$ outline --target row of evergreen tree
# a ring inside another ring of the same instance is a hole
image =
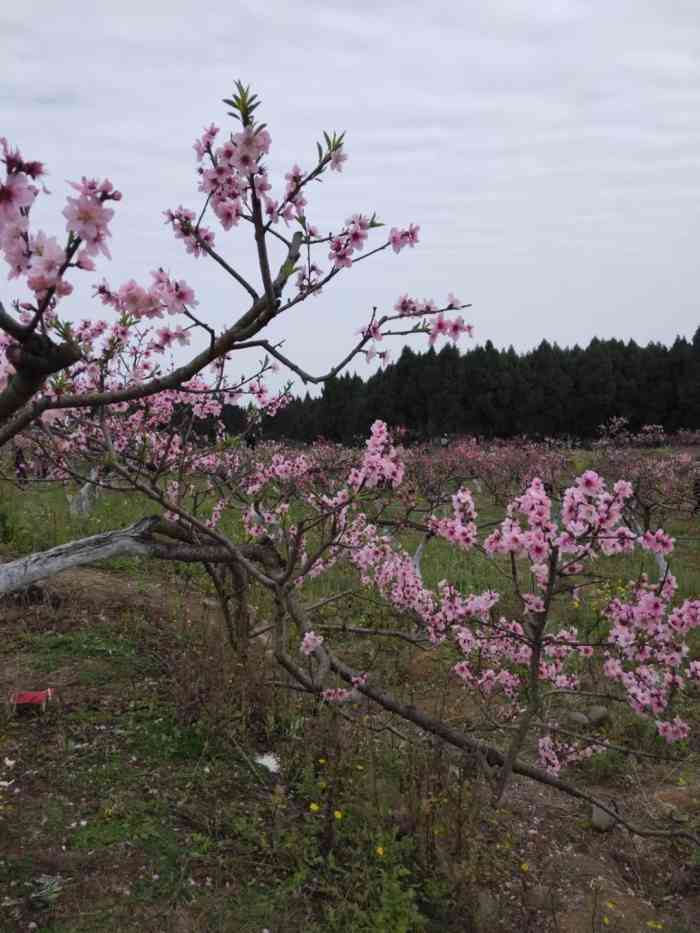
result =
[[[428,439],[451,433],[508,438],[516,435],[594,437],[599,426],[613,416],[626,416],[633,431],[645,424],[661,424],[668,431],[700,428],[700,326],[691,341],[678,337],[670,347],[655,342],[643,348],[633,341],[593,339],[585,350],[577,346],[564,349],[545,341],[532,351],[519,355],[513,348],[498,351],[490,341],[463,354],[450,343],[437,352],[416,353],[406,346],[397,361],[364,380],[351,373],[326,382],[321,396],[298,398],[264,426],[264,436],[308,442],[320,436],[349,445],[357,436],[366,436],[373,421],[379,418],[394,426],[404,425],[414,437]],[[228,411],[231,428],[240,418]]]

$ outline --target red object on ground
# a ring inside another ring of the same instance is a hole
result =
[[[29,707],[39,708],[43,711],[46,707],[46,704],[51,701],[54,695],[54,691],[49,688],[41,691],[28,691],[18,692],[10,696],[10,703],[16,708],[31,708]]]

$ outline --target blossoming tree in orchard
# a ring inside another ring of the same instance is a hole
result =
[[[197,309],[200,305],[188,283],[158,268],[146,286],[132,280],[113,290],[104,280],[96,289],[96,297],[115,312],[109,324],[100,315],[74,326],[59,316],[60,302],[73,293],[74,279],[95,269],[95,259],[109,258],[110,222],[122,195],[109,180],[81,179],[63,212],[67,234],[65,241],[30,227],[31,212],[47,170],[41,162],[27,160],[3,138],[0,143],[7,176],[0,185],[0,249],[10,269],[9,278],[25,280],[33,299],[14,303],[14,314],[0,304],[0,445],[47,413],[134,402],[171,390],[204,392],[201,385],[192,389],[189,382],[214,364],[217,395],[237,392],[238,382],[231,383],[226,364],[234,351],[257,346],[308,382],[321,382],[330,375],[314,377],[304,372],[261,336],[271,321],[319,292],[345,269],[388,248],[397,253],[418,243],[419,227],[392,228],[384,241],[368,250],[368,237],[382,226],[374,216],[355,213],[334,233],[322,236],[306,215],[309,185],[329,170],[340,172],[347,158],[342,135],[325,135],[310,169],[293,165],[277,198],[263,161],[272,144],[268,130],[254,121],[258,99],[238,82],[235,97],[225,102],[242,127],[225,138],[213,123],[195,143],[200,191],[205,201],[197,213],[183,207],[166,211],[167,221],[190,255],[210,260],[231,277],[244,295],[243,311],[235,323],[218,332]],[[470,329],[460,317],[446,318],[447,310],[463,308],[451,294],[444,307],[402,296],[393,312],[379,317],[375,311],[363,329],[360,341],[331,372],[336,374],[358,354],[372,354],[372,344],[389,333],[388,322],[409,319],[410,327],[397,333],[426,332],[434,338],[448,327],[453,338]],[[204,224],[209,216],[225,232],[248,224],[256,245],[259,280],[251,284],[228,262],[213,230]],[[198,337],[206,345],[185,364],[165,373],[158,359],[171,344],[188,344]],[[273,243],[282,249],[282,260],[272,268]]]
[[[117,417],[91,433],[85,448],[92,456],[108,453],[122,489],[136,490],[160,505],[165,515],[149,523],[150,553],[169,559],[205,561],[212,568],[233,643],[243,652],[251,638],[273,626],[275,658],[302,688],[331,705],[369,702],[438,737],[472,759],[492,783],[494,799],[500,800],[513,773],[526,776],[583,799],[594,798],[560,776],[565,768],[610,748],[642,754],[637,748],[612,743],[588,717],[571,722],[569,700],[581,690],[603,696],[647,719],[670,746],[689,737],[689,727],[676,706],[686,687],[700,679],[700,661],[691,659],[686,638],[700,623],[700,600],[674,601],[678,583],[669,571],[656,583],[643,575],[603,607],[604,632],[590,639],[569,623],[570,610],[599,576],[599,561],[635,551],[671,558],[674,541],[662,531],[635,533],[624,522],[625,507],[634,492],[630,483],[618,480],[610,490],[599,475],[589,469],[566,490],[557,509],[537,477],[509,504],[501,524],[480,529],[474,499],[464,486],[426,516],[424,498],[417,495],[386,425],[377,421],[361,457],[319,446],[299,454],[274,445],[259,456],[235,449],[170,444],[172,428],[160,442],[157,474],[147,475]],[[353,568],[361,583],[379,595],[396,618],[395,628],[341,626],[343,637],[394,638],[437,652],[469,697],[469,728],[460,730],[386,689],[379,669],[356,669],[333,643],[333,631],[319,614],[310,583],[340,563]],[[397,528],[416,530],[445,542],[467,561],[480,557],[494,561],[508,577],[508,602],[495,590],[466,594],[447,579],[431,587],[422,579],[420,563],[393,535]],[[259,586],[272,593],[275,617],[254,624],[252,609]],[[223,515],[238,510],[247,534],[235,541],[223,531]],[[677,830],[637,827],[616,813],[623,825],[649,835],[678,835]]]
[[[320,382],[337,373],[361,353],[371,359],[376,342],[391,334],[425,333],[435,339],[448,322],[453,339],[470,329],[459,315],[445,316],[463,307],[451,294],[443,307],[403,295],[386,315],[373,311],[353,349],[326,375],[311,376],[262,335],[272,321],[317,294],[357,262],[388,249],[396,254],[418,242],[419,227],[391,228],[387,238],[368,249],[368,238],[382,226],[374,216],[355,213],[334,233],[322,236],[307,216],[309,186],[328,171],[340,172],[347,158],[341,134],[325,135],[310,169],[292,165],[276,198],[263,160],[272,145],[268,130],[254,121],[258,100],[239,81],[233,98],[225,101],[241,128],[225,136],[213,123],[194,144],[203,203],[197,213],[182,207],[166,211],[166,220],[191,256],[214,263],[234,281],[243,297],[240,317],[218,332],[199,309],[199,303],[187,282],[159,268],[153,271],[150,283],[140,284],[132,280],[115,289],[103,280],[95,286],[95,296],[102,306],[95,318],[74,324],[60,316],[63,302],[73,293],[73,281],[95,270],[96,260],[109,259],[110,222],[122,194],[107,180],[81,178],[64,210],[66,240],[31,228],[31,209],[43,190],[44,164],[26,159],[3,138],[0,143],[6,176],[0,186],[0,249],[10,269],[9,278],[23,280],[33,298],[13,303],[11,312],[0,302],[0,447],[13,439],[26,446],[26,432],[33,426],[48,438],[51,422],[65,445],[70,435],[73,454],[82,454],[89,428],[107,409],[134,413],[132,430],[140,428],[139,418],[163,421],[166,412],[195,400],[195,415],[218,415],[222,406],[249,394],[263,412],[274,413],[284,401],[284,393],[271,397],[262,380],[274,359],[306,382]],[[225,232],[248,225],[255,242],[259,280],[251,283],[230,263],[212,228],[204,225],[209,218]],[[267,355],[258,372],[245,378],[231,372],[236,350],[260,348]],[[167,370],[162,362],[165,351],[174,345],[191,345],[197,340],[201,348],[185,364]],[[63,566],[64,553],[57,563],[42,559],[42,573]],[[131,545],[127,537],[109,547]],[[22,585],[22,578],[14,576],[11,586]],[[278,263],[273,266],[273,254],[282,250]],[[9,585],[7,571],[0,592]]]
[[[597,470],[607,476],[615,479],[624,477],[633,484],[633,493],[628,508],[629,522],[642,531],[650,530],[675,517],[691,514],[694,506],[693,482],[694,478],[693,457],[689,452],[669,449],[669,438],[659,425],[646,425],[636,434],[628,431],[626,418],[616,417],[600,427],[600,436],[594,447],[594,462]]]
[[[677,699],[700,672],[700,662],[690,659],[686,637],[700,622],[700,600],[675,603],[676,583],[670,571],[656,583],[642,577],[605,608],[606,632],[591,642],[567,618],[573,600],[585,598],[596,561],[637,550],[669,556],[674,542],[660,530],[639,533],[625,525],[624,507],[633,489],[622,479],[609,490],[599,475],[589,470],[564,492],[557,509],[538,476],[509,503],[501,526],[482,529],[469,488],[438,483],[425,503],[385,425],[377,421],[360,456],[316,446],[300,454],[277,446],[252,453],[226,443],[219,417],[224,403],[252,396],[262,411],[274,412],[286,399],[268,394],[263,379],[272,359],[307,381],[322,381],[387,336],[419,333],[456,339],[469,326],[451,313],[465,307],[450,295],[444,307],[402,295],[388,314],[372,313],[353,349],[325,376],[310,376],[262,334],[275,318],[316,294],[356,263],[386,249],[398,252],[417,243],[418,227],[394,228],[372,249],[365,246],[379,224],[375,217],[355,213],[336,233],[323,236],[306,214],[309,185],[324,172],[344,167],[344,137],[326,135],[311,170],[293,165],[277,198],[263,161],[271,143],[267,128],[254,122],[257,100],[241,84],[228,104],[242,128],[226,137],[212,125],[195,144],[203,206],[197,214],[180,206],[165,215],[175,235],[193,257],[219,265],[245,296],[246,308],[234,324],[217,333],[186,282],[159,268],[149,284],[97,285],[96,296],[109,316],[70,325],[58,312],[72,290],[71,278],[93,270],[96,258],[108,255],[109,222],[120,195],[108,181],[81,180],[66,206],[67,243],[30,228],[30,214],[44,170],[2,142],[7,176],[0,190],[0,244],[13,276],[24,279],[34,298],[0,311],[5,359],[0,394],[0,442],[21,437],[32,455],[50,461],[51,476],[80,478],[144,496],[158,506],[158,514],[141,523],[0,565],[0,595],[84,561],[126,552],[205,564],[215,581],[232,639],[239,650],[272,625],[275,658],[300,687],[330,706],[361,703],[389,712],[453,747],[492,782],[494,800],[499,801],[515,773],[611,810],[560,774],[565,767],[612,746],[594,725],[573,730],[565,719],[567,698],[587,685],[587,664],[597,659],[607,694],[647,718],[670,744],[686,739],[689,727],[677,711]],[[337,647],[312,595],[311,581],[340,564],[380,598],[397,621],[390,629],[342,627],[345,635],[392,639],[437,652],[478,711],[461,730],[387,688],[378,668],[357,669]],[[489,559],[504,573],[508,601],[497,591],[466,593],[445,578],[432,587],[423,579],[419,556],[403,547],[396,531],[410,529],[453,549],[460,560]],[[251,283],[229,263],[206,219],[211,215],[224,232],[249,225],[256,245],[259,281]],[[161,362],[166,347],[196,339],[205,344],[186,364],[168,371]],[[245,377],[230,373],[237,349],[260,348],[266,356],[258,371]],[[252,608],[258,588],[272,594],[272,617],[257,623]],[[685,829],[634,827],[622,813],[620,823],[646,835],[693,835]],[[282,260],[272,269],[272,243],[282,248]],[[214,421],[209,433],[196,432],[196,423]],[[231,512],[241,521],[225,523]]]

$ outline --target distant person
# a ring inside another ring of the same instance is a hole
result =
[[[256,435],[253,431],[249,431],[245,436],[246,447],[250,450],[255,450],[257,442],[257,439]]]
[[[14,460],[15,462],[15,470],[17,482],[20,486],[24,487],[27,483],[27,465],[24,453],[21,447],[16,447]]]
[[[443,434],[440,441],[440,445],[442,449],[446,449],[449,445],[449,439],[447,435]]]

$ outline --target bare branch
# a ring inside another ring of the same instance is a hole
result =
[[[236,349],[262,348],[271,356],[275,358],[290,370],[298,375],[304,384],[320,384],[336,376],[344,367],[348,365],[369,341],[370,337],[364,337],[344,359],[325,374],[320,376],[314,376],[308,373],[283,354],[272,344],[268,340],[249,341],[239,344]]]
[[[219,265],[237,282],[248,292],[254,302],[258,302],[260,297],[253,287],[207,243],[200,237],[196,230],[193,234],[199,247]]]

